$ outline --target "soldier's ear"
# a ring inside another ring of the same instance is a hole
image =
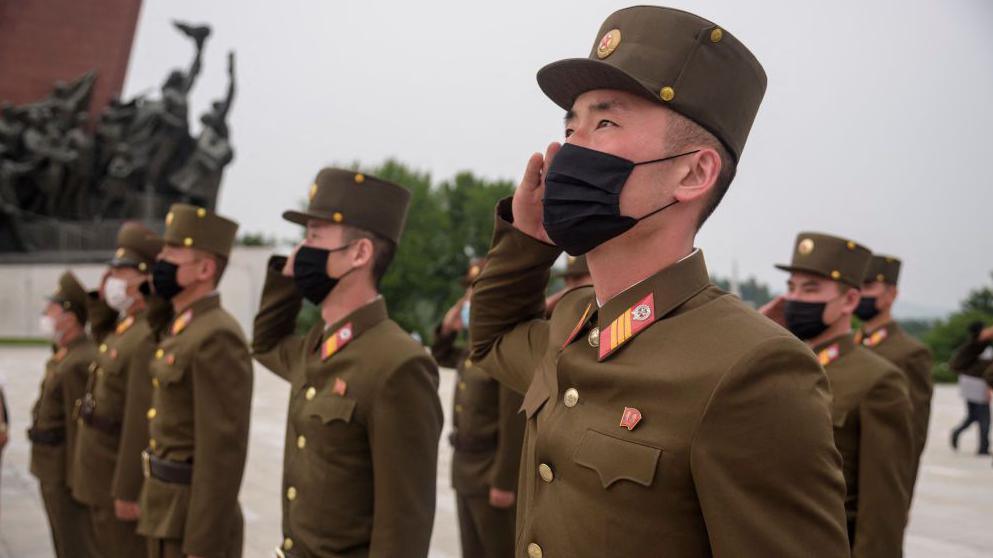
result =
[[[356,241],[356,248],[353,253],[353,267],[364,267],[372,264],[374,257],[374,244],[371,239],[365,238],[361,238]]]

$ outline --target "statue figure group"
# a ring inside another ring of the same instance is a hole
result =
[[[92,70],[72,83],[57,82],[47,98],[18,107],[6,102],[0,105],[0,252],[39,250],[25,231],[25,225],[61,221],[87,222],[123,219],[161,220],[171,203],[184,202],[214,209],[224,167],[234,159],[227,120],[235,94],[235,53],[228,53],[228,87],[225,95],[200,117],[202,127],[197,138],[192,137],[188,119],[188,96],[201,71],[204,45],[210,34],[210,27],[174,22],[175,27],[194,43],[195,54],[188,70],[172,69],[161,86],[159,99],[149,99],[142,94],[128,100],[112,99],[90,131],[87,109],[96,75]]]

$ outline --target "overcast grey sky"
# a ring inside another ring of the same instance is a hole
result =
[[[830,2],[712,0],[667,2],[717,22],[747,44],[766,68],[770,84],[728,197],[698,237],[713,273],[728,275],[736,260],[742,276],[753,274],[781,291],[785,277],[771,266],[789,257],[794,235],[801,230],[818,230],[851,237],[878,251],[901,256],[905,261],[902,283],[903,315],[953,308],[969,289],[988,282],[993,265],[993,187],[989,170],[993,152],[993,2],[986,0],[838,0]],[[630,2],[602,1],[401,2],[326,0],[145,0],[126,81],[127,95],[158,86],[170,67],[187,67],[193,48],[168,23],[173,18],[210,23],[215,31],[207,45],[203,75],[193,91],[192,114],[197,115],[226,88],[225,52],[234,48],[238,57],[238,94],[231,119],[236,158],[226,173],[219,210],[241,222],[242,230],[293,238],[299,231],[279,218],[282,209],[297,206],[320,166],[355,161],[372,164],[393,156],[442,180],[465,168],[485,177],[518,179],[529,154],[562,137],[561,110],[541,93],[533,76],[543,64],[562,58],[586,55],[605,16]]]

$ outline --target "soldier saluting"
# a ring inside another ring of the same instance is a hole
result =
[[[254,323],[253,353],[256,359],[290,384],[282,485],[283,539],[276,552],[278,556],[309,558],[336,556],[426,557],[434,518],[438,443],[443,419],[438,395],[438,366],[416,341],[388,317],[386,302],[378,292],[379,283],[389,267],[404,227],[411,196],[408,190],[376,177],[341,169],[321,169],[310,189],[307,211],[286,211],[283,218],[306,227],[306,237],[289,258],[275,256],[271,258],[259,312]],[[320,307],[322,320],[303,336],[294,335],[296,318],[304,298]]]
[[[224,272],[239,225],[204,208],[175,203],[165,218],[164,248],[152,268],[154,293],[171,302],[176,314],[154,352],[150,367],[152,378],[152,406],[146,411],[150,435],[145,456],[145,481],[140,500],[141,516],[137,531],[148,538],[149,558],[197,557],[210,558],[241,557],[243,539],[243,522],[238,496],[246,458],[253,379],[251,359],[243,334],[235,319],[222,308],[217,286]]]
[[[674,9],[642,6],[615,11],[601,26],[588,58],[557,61],[538,71],[539,86],[566,112],[564,144],[532,156],[513,199],[498,204],[493,244],[473,291],[470,326],[474,362],[523,395],[527,419],[519,494],[517,555],[530,557],[639,556],[651,548],[670,556],[848,556],[840,456],[833,444],[828,380],[807,346],[733,297],[711,285],[702,252],[694,247],[695,234],[728,188],[765,89],[766,76],[756,58],[727,29],[692,14]],[[552,265],[563,249],[574,257],[585,253],[594,285],[564,295],[547,321],[543,293]]]

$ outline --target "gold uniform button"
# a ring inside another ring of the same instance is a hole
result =
[[[155,450],[157,447],[157,441],[153,438],[152,437],[149,441],[149,447],[153,450]]]
[[[312,386],[307,389],[305,396],[307,400],[313,400],[316,395],[316,388]]]
[[[527,551],[529,558],[543,558],[543,552],[541,548],[538,544],[534,543],[530,543],[527,548]]]
[[[297,491],[295,487],[291,486],[287,490],[286,496],[289,501],[293,501],[296,499],[297,495]]]
[[[156,409],[153,407],[154,408],[149,408],[146,414],[148,420],[152,420],[156,417],[157,413]]]
[[[284,539],[282,546],[283,550],[284,550],[288,551],[293,549],[294,543],[292,539],[288,537]]]
[[[160,360],[164,357],[165,353],[164,349],[158,349],[155,354],[155,358]]]
[[[675,96],[675,92],[673,88],[669,86],[666,86],[661,89],[660,93],[660,97],[663,101],[668,102],[673,100]]]
[[[152,379],[152,384],[154,388],[158,389],[160,386],[160,382],[158,378],[156,377]]]
[[[463,411],[463,407],[461,404],[457,404],[456,406],[455,404],[455,412],[460,413]]]
[[[552,482],[554,479],[554,475],[552,470],[550,466],[543,463],[539,465],[538,470],[540,478],[545,482],[548,483]]]
[[[105,344],[101,344],[99,348],[99,351],[102,353],[106,353],[108,349],[108,346]]]
[[[473,365],[471,359],[467,358],[464,362],[464,368],[471,368]]]
[[[579,398],[579,392],[574,388],[570,388],[565,391],[563,398],[563,403],[567,408],[571,408],[575,407],[578,402]]]
[[[458,389],[463,392],[466,388],[466,384],[464,381],[460,381],[458,385]]]
[[[297,441],[297,445],[298,449],[304,449],[306,445],[306,440],[305,436],[300,435],[302,436],[298,436]]]

